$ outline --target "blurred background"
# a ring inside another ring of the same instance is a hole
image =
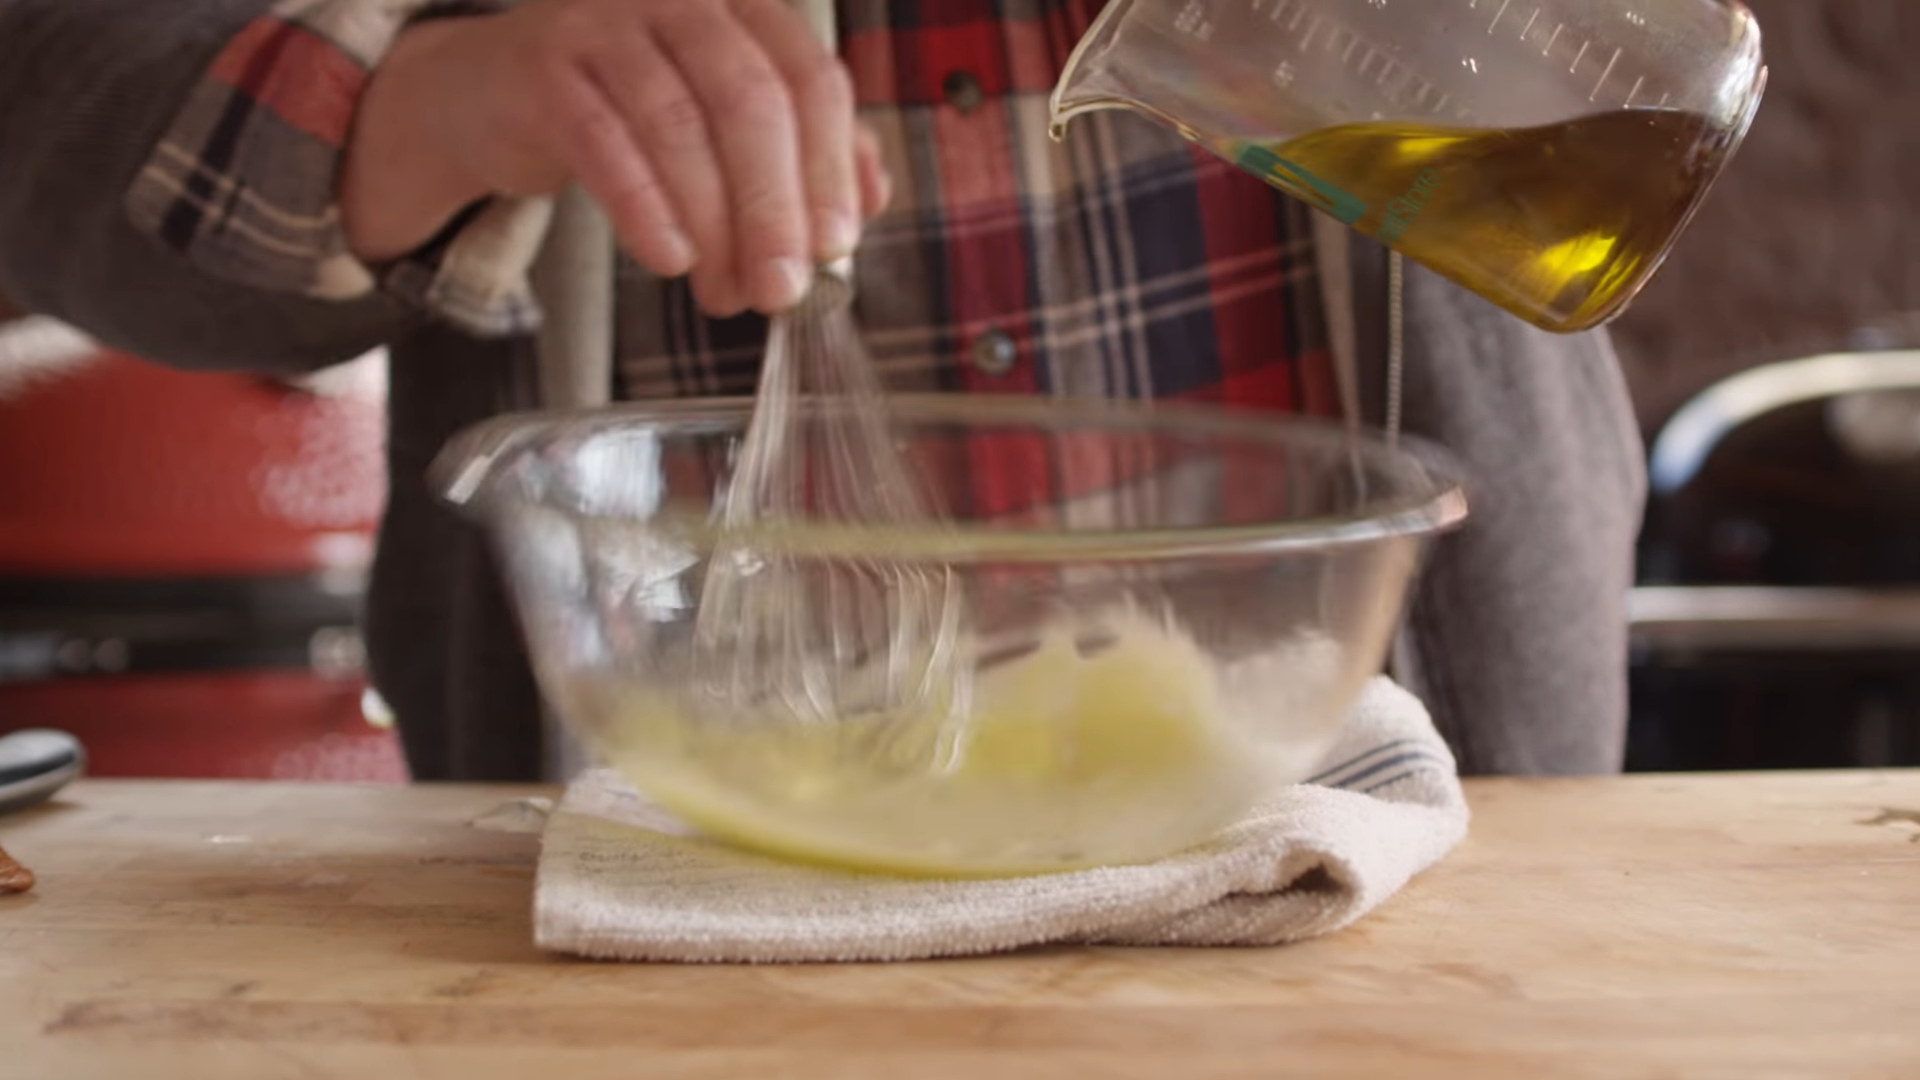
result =
[[[1768,92],[1747,144],[1661,274],[1614,329],[1648,444],[1654,489],[1640,551],[1631,767],[1646,769],[1854,766],[1920,763],[1920,355],[1920,284],[1920,71],[1909,58],[1920,37],[1920,5],[1907,0],[1749,0],[1763,27],[1771,72]]]
[[[53,726],[81,737],[95,775],[402,781],[406,774],[393,730],[364,682],[358,619],[377,521],[384,502],[384,357],[375,353],[301,383],[177,372],[100,349],[61,325],[17,315],[0,323],[0,731]]]
[[[1657,280],[1613,329],[1635,397],[1652,479],[1633,613],[1633,708],[1628,767],[1641,771],[1920,765],[1920,194],[1920,71],[1906,49],[1920,42],[1920,5],[1910,0],[1750,0],[1767,35],[1771,79],[1767,99],[1740,156]],[[0,731],[52,725],[82,736],[98,775],[404,780],[404,767],[383,706],[365,687],[356,621],[383,494],[383,357],[377,353],[303,383],[173,372],[103,351],[59,325],[24,317],[0,299]]]

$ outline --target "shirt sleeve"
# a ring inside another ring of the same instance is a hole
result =
[[[549,199],[500,199],[477,205],[420,250],[386,264],[369,265],[351,254],[335,194],[340,159],[356,108],[372,73],[400,32],[418,18],[496,10],[512,0],[284,0],[233,35],[200,75],[164,134],[136,174],[125,197],[134,227],[215,278],[320,300],[347,301],[383,291],[480,336],[528,333],[539,323],[528,274],[550,215]]]

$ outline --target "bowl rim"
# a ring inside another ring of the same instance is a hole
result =
[[[947,563],[1117,561],[1303,553],[1435,535],[1458,528],[1469,516],[1462,471],[1453,456],[1432,441],[1402,433],[1392,436],[1365,426],[1302,415],[1231,408],[1205,402],[937,392],[889,394],[886,407],[904,423],[974,422],[991,425],[1157,432],[1295,446],[1338,447],[1388,471],[1416,469],[1422,481],[1403,494],[1368,503],[1354,513],[1205,527],[1114,530],[1014,529],[942,521],[923,528],[887,528],[887,561]],[[753,398],[707,396],[623,402],[586,409],[556,409],[506,413],[470,426],[449,439],[429,467],[427,480],[442,501],[484,521],[504,504],[526,505],[529,499],[501,499],[503,468],[526,452],[642,423],[671,426],[687,434],[740,429],[751,414]],[[874,558],[876,553],[865,529],[803,523],[750,529],[748,537],[787,556]],[[698,515],[666,507],[642,521],[566,510],[584,521],[709,537],[720,532],[704,509]],[[819,413],[821,402],[802,402],[802,413]]]

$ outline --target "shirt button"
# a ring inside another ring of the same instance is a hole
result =
[[[1017,361],[1017,348],[1011,337],[999,330],[990,330],[976,338],[971,347],[971,359],[975,369],[986,375],[998,377],[1010,372]]]
[[[984,103],[985,97],[984,91],[978,79],[969,72],[957,70],[948,74],[943,81],[942,88],[945,101],[952,107],[963,114],[970,113]]]

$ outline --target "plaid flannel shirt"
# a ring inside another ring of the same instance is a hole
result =
[[[1339,247],[1311,250],[1327,222],[1148,122],[1122,114],[1085,116],[1059,145],[1046,137],[1046,90],[1100,0],[844,0],[839,19],[864,114],[881,134],[897,197],[859,252],[862,321],[896,382],[983,392],[1175,396],[1321,414],[1338,412],[1328,342],[1354,357],[1353,290]],[[1430,393],[1408,400],[1416,431],[1449,444],[1498,496],[1476,539],[1444,548],[1412,613],[1407,667],[1471,770],[1600,771],[1617,766],[1619,717],[1624,716],[1619,608],[1637,514],[1639,475],[1628,402],[1602,336],[1540,336],[1419,275],[1408,278],[1422,308],[1410,343]],[[391,266],[365,267],[349,257],[333,206],[334,165],[361,87],[403,21],[439,0],[295,0],[237,33],[189,96],[127,195],[132,219],[196,266],[246,287],[337,297],[393,289],[477,334],[524,334],[537,314],[526,284],[527,257],[546,223],[541,202],[491,202],[430,249]],[[415,475],[395,487],[390,570],[369,595],[370,651],[424,777],[521,777],[540,753],[533,690],[512,655],[513,619],[465,533],[447,534],[418,510],[426,490]],[[679,283],[654,281],[628,265],[623,276],[619,377],[623,395],[748,391],[764,323],[699,319]],[[967,451],[971,497],[1017,514],[1023,500],[1006,498],[1008,438]],[[1146,494],[1267,490],[1286,464],[1250,452],[1227,464],[1260,483],[1160,484]],[[443,410],[410,400],[397,423],[479,420],[489,396],[449,393]],[[411,356],[438,372],[458,361],[440,335]],[[416,468],[427,439],[397,426],[394,444]],[[1040,506],[1081,522],[1108,508]],[[414,396],[433,393],[411,374],[394,382]]]
[[[1068,54],[1099,9],[1100,0],[840,0],[841,53],[852,73],[863,118],[875,128],[896,187],[893,205],[867,230],[857,257],[860,326],[890,385],[905,389],[1187,399],[1325,415],[1338,410],[1307,209],[1158,126],[1133,115],[1106,113],[1080,118],[1058,144],[1048,136],[1048,93]],[[526,274],[546,222],[545,200],[498,200],[481,207],[428,249],[379,269],[355,261],[345,242],[332,192],[338,158],[361,90],[390,42],[412,17],[454,5],[438,0],[289,0],[237,33],[212,64],[130,190],[127,207],[139,225],[207,270],[253,286],[342,298],[390,289],[479,335],[527,333],[539,317]],[[753,390],[767,323],[754,314],[720,321],[701,316],[684,281],[661,281],[623,260],[617,334],[619,396],[746,394]]]

